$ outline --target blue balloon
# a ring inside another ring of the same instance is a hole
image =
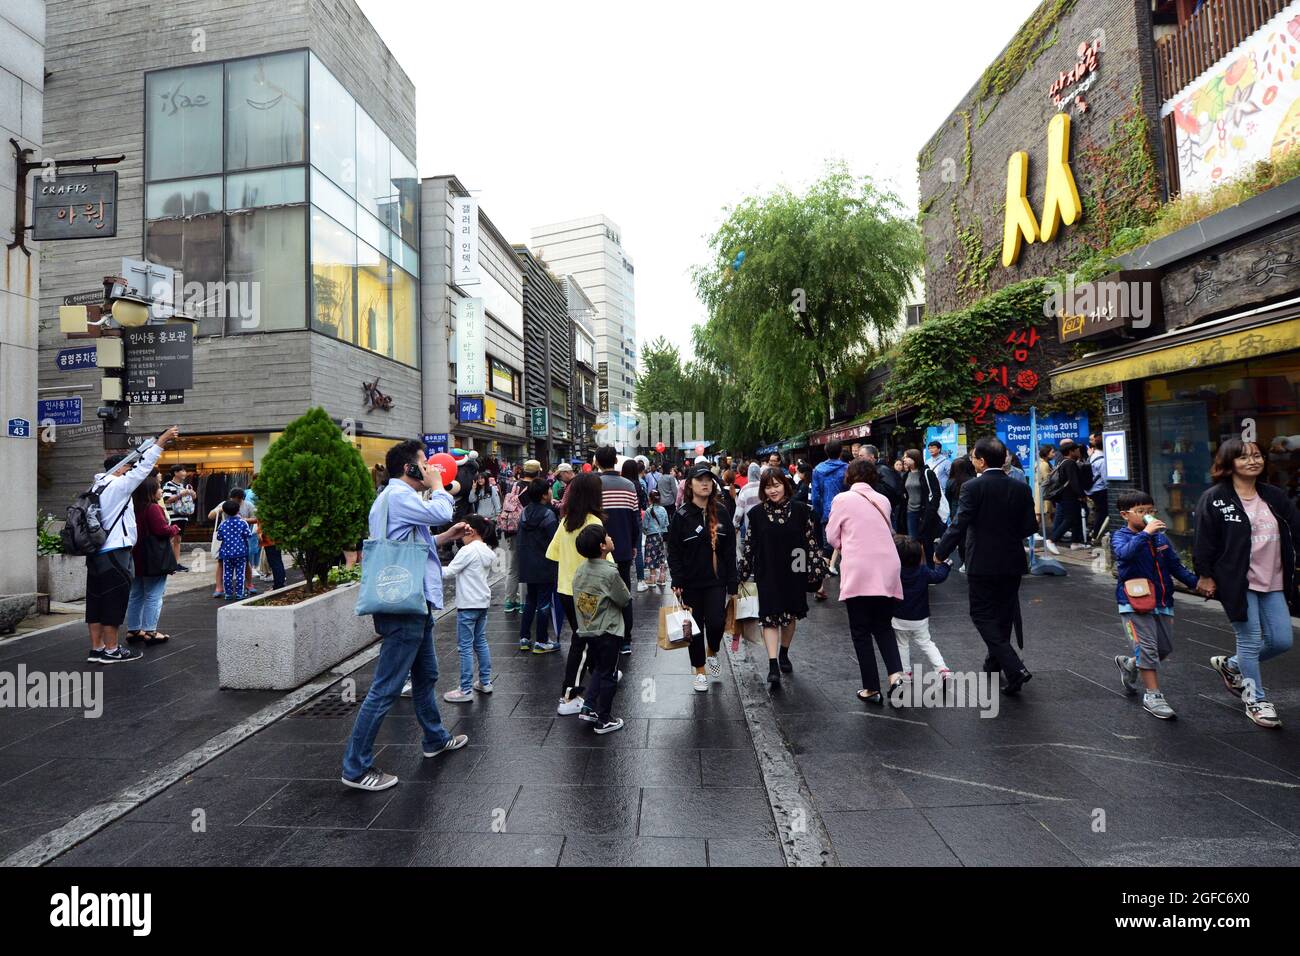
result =
[[[745,261],[746,254],[745,250],[740,250],[736,256],[732,264],[733,270],[738,271]]]

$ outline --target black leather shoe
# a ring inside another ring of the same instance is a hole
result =
[[[792,673],[793,667],[788,655],[783,653],[778,657],[778,662],[780,671],[787,674]]]
[[[1026,669],[1023,668],[1011,678],[1002,692],[1009,695],[1017,694],[1025,684],[1032,678],[1032,674]]]

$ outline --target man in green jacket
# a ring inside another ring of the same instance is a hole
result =
[[[577,551],[586,559],[574,574],[573,597],[579,625],[577,634],[589,638],[589,651],[595,658],[586,700],[578,718],[594,723],[594,733],[605,734],[622,729],[624,721],[611,715],[612,702],[620,675],[617,666],[624,635],[623,609],[631,600],[631,595],[615,563],[605,559],[615,549],[614,542],[602,525],[593,524],[580,531],[575,543]]]

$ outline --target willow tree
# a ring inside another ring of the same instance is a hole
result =
[[[698,337],[719,346],[747,414],[762,427],[785,434],[829,424],[836,390],[847,385],[851,370],[895,329],[923,260],[920,233],[896,195],[838,165],[833,165],[801,195],[783,187],[765,196],[750,197],[729,211],[726,220],[709,241],[712,261],[693,270],[697,290],[710,315]]]

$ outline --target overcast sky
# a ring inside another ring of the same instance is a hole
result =
[[[722,222],[725,206],[783,183],[797,189],[821,173],[826,159],[843,159],[853,171],[891,183],[911,210],[916,210],[916,154],[1037,5],[1037,0],[729,0],[658,0],[652,4],[591,0],[443,2],[427,0],[357,0],[417,88],[419,174],[453,173],[480,196],[484,211],[512,242],[530,242],[532,226],[603,212],[620,225],[623,245],[635,260],[637,347],[662,333],[689,353],[690,327],[706,318],[690,282],[689,269],[707,259],[706,237]],[[468,71],[444,57],[454,47],[473,59]]]

